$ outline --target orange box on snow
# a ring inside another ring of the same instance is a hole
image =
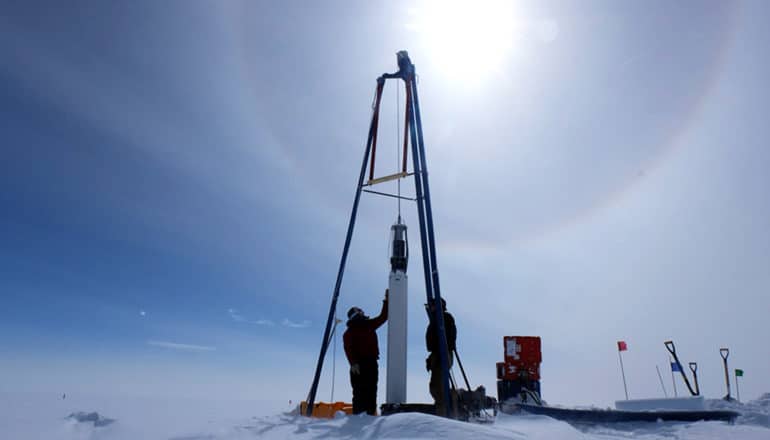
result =
[[[321,418],[333,418],[337,411],[342,411],[348,415],[352,415],[352,404],[341,402],[328,403],[324,402],[319,402],[314,404],[314,407],[312,413],[312,417]],[[302,415],[306,415],[307,406],[307,402],[303,400],[300,404],[300,412]]]
[[[513,364],[520,364],[522,362],[529,364],[538,364],[542,362],[541,343],[540,337],[528,336],[504,336],[504,358],[506,363]]]

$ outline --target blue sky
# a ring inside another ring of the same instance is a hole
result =
[[[662,342],[673,337],[685,361],[696,360],[706,396],[724,395],[719,346],[732,347],[731,365],[746,370],[741,395],[753,397],[770,390],[770,357],[766,348],[770,254],[767,139],[768,7],[764,2],[526,2],[459,10],[470,18],[449,28],[469,41],[485,27],[502,26],[487,50],[435,46],[438,8],[429,2],[327,3],[287,2],[121,2],[28,3],[5,7],[0,22],[0,152],[0,390],[81,391],[246,397],[261,394],[284,400],[304,398],[311,379],[330,300],[365,139],[376,76],[395,69],[395,51],[408,48],[418,72],[443,290],[459,326],[459,349],[472,380],[494,391],[494,363],[502,359],[502,335],[534,334],[544,339],[543,393],[556,403],[608,403],[623,396],[614,341],[627,340],[626,370],[632,397],[660,395],[655,366],[667,362]],[[394,201],[367,196],[363,200],[340,300],[341,311],[355,304],[374,314],[387,283],[387,236],[397,211]],[[422,339],[425,323],[417,227],[411,232],[409,394],[411,400],[428,401]],[[379,170],[396,163],[396,90],[391,86],[384,94]],[[337,399],[348,394],[344,357],[338,356]],[[331,382],[329,357],[320,393],[327,399]],[[407,225],[417,224],[413,206],[403,206]]]

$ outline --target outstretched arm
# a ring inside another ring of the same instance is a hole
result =
[[[390,290],[386,289],[382,307],[380,314],[376,317],[371,320],[371,322],[374,328],[377,329],[387,321],[388,313],[388,296]]]

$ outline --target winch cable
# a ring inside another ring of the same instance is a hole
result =
[[[396,151],[397,155],[396,168],[397,170],[401,161],[400,158],[399,143],[400,145],[400,131],[399,108],[400,104],[399,95],[399,87],[395,87],[396,97],[396,104],[395,108],[396,112]],[[398,194],[397,203],[398,221],[401,222],[401,177],[397,181],[397,196]]]

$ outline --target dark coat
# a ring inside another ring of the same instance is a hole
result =
[[[383,301],[383,305],[380,314],[376,317],[371,319],[364,316],[358,316],[347,322],[347,329],[343,335],[344,347],[347,358],[350,364],[353,365],[365,360],[375,360],[379,359],[379,354],[378,339],[375,331],[386,322],[387,318],[388,306],[387,301]]]
[[[446,334],[448,352],[450,353],[456,349],[456,339],[457,331],[454,318],[449,312],[444,311],[444,326]],[[432,353],[434,352],[438,352],[439,348],[439,341],[437,331],[437,325],[435,325],[433,317],[431,316],[430,322],[426,332],[426,346],[428,351]]]

